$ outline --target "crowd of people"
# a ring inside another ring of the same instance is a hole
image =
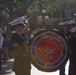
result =
[[[30,38],[31,40],[31,31],[29,34],[29,26],[27,22],[26,21],[25,17],[21,17],[19,18],[18,18],[9,23],[10,24],[11,36],[6,33],[6,32],[1,29],[3,28],[0,28],[0,72],[1,70],[1,66],[2,62],[5,62],[9,59],[14,57],[14,61],[12,70],[14,71],[16,75],[30,75],[31,63],[31,52],[29,48],[26,46],[31,42]],[[70,53],[68,54],[70,54],[69,58],[70,62],[69,67],[69,75],[76,75],[76,70],[75,72],[76,68],[76,63],[75,65],[76,60],[75,55],[76,55],[75,53],[76,45],[75,47],[76,43],[76,14],[74,14],[74,19],[69,21],[61,22],[58,24],[59,28],[58,31],[61,36],[65,39],[66,39],[69,46]],[[66,75],[65,72],[65,68],[66,64],[64,64],[60,69],[60,75]]]
[[[30,32],[28,22],[26,22],[26,20],[24,16],[17,18],[13,21],[12,20],[9,24],[11,25],[10,26],[11,35],[7,33],[6,34],[7,29],[5,30],[4,31],[1,27],[0,30],[0,70],[1,72],[1,67],[2,63],[6,63],[8,59],[12,58],[16,58],[14,60],[13,68],[12,69],[15,73],[17,75],[21,75],[21,74],[25,75],[25,73],[28,75],[30,75],[31,61],[31,54],[29,53],[31,53],[28,49],[26,45],[27,44],[29,44],[30,39],[31,35],[30,37]]]
[[[76,70],[75,72],[76,69],[75,67],[76,65],[75,61],[76,63],[76,57],[75,59],[76,54],[76,50],[75,52],[76,46],[75,47],[76,43],[76,14],[74,14],[74,16],[73,20],[62,22],[61,22],[57,25],[59,25],[59,31],[60,35],[66,39],[69,47],[69,59],[68,57],[69,61],[69,65],[68,70],[69,68],[68,73],[68,75],[76,75]],[[60,69],[60,75],[66,75],[65,72],[65,68],[66,64],[64,64]]]

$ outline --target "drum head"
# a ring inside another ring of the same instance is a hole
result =
[[[42,71],[47,72],[52,72],[57,70],[60,69],[61,65],[62,67],[64,63],[65,64],[68,58],[69,51],[68,46],[66,40],[57,33],[53,31],[48,31],[45,30],[41,31],[35,34],[32,40],[31,50],[32,58],[32,62],[35,67]]]

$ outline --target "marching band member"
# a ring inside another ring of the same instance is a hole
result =
[[[61,36],[65,38],[66,38],[67,28],[66,26],[67,22],[61,22],[58,24],[59,28],[60,29],[58,29]]]
[[[71,38],[69,44],[71,50],[70,55],[70,61],[69,64],[70,62],[69,67],[69,74],[67,75],[76,75],[76,27],[74,27],[70,29],[71,34]]]
[[[71,20],[67,22],[68,26],[67,34],[66,35],[68,43],[69,44],[71,37],[71,33],[70,29],[71,29],[76,26],[75,23],[75,21],[73,20]]]
[[[71,32],[69,30],[76,26],[76,14],[73,15],[73,20],[71,20],[67,22],[68,26],[67,36],[66,34],[67,37],[67,40],[70,40],[71,36],[71,34],[70,36]]]
[[[11,37],[10,42],[11,47],[13,54],[14,60],[13,67],[13,71],[14,71],[16,75],[30,75],[31,63],[31,56],[30,52],[26,46],[26,42],[25,39],[23,39],[21,34],[24,33],[24,30],[27,24],[26,23],[26,19],[23,17],[19,17],[21,18],[16,19],[8,24],[12,25],[9,27],[13,27],[12,28],[14,32]]]
[[[66,39],[66,34],[67,30],[66,25],[67,22],[61,22],[57,25],[59,25],[59,30],[58,30],[60,35],[65,39]],[[65,65],[67,64],[65,64],[60,68],[60,72],[59,75],[66,75],[65,72]]]

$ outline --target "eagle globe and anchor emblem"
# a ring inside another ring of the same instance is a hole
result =
[[[52,72],[57,70],[64,64],[65,64],[68,58],[69,51],[67,50],[69,50],[68,47],[66,40],[57,33],[53,31],[49,31],[43,30],[38,32],[34,35],[34,36],[32,40],[31,50],[32,58],[32,62],[35,67],[42,71],[47,72]]]

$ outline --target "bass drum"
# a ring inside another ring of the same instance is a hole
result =
[[[57,33],[59,32],[53,31],[49,31],[43,30],[38,32],[33,36],[32,41],[31,49],[32,59],[32,64],[39,70],[46,72],[52,72],[57,70],[61,68],[59,67],[62,67],[64,63],[65,64],[67,62],[69,54],[69,49],[68,45],[66,41],[66,39],[65,39],[61,36]]]

